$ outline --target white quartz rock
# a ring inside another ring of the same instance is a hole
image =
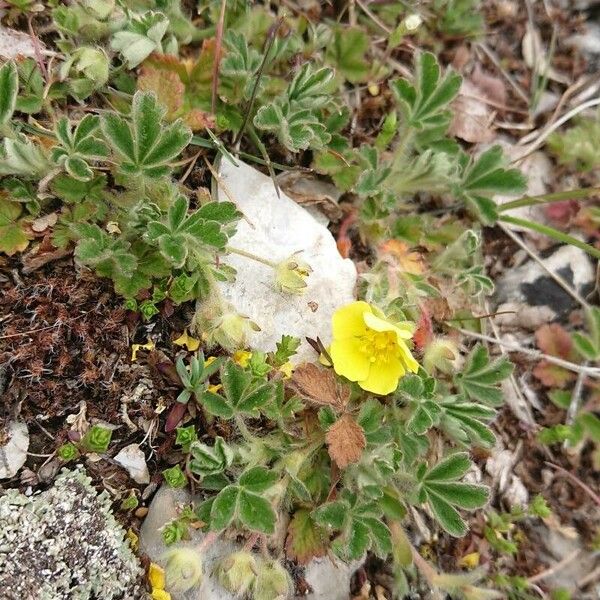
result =
[[[6,443],[0,442],[0,479],[11,478],[16,474],[26,461],[29,444],[29,436],[27,427],[25,423],[20,421],[13,421],[8,424],[5,431],[0,430],[0,441],[5,435],[7,439]]]
[[[249,343],[252,348],[271,352],[283,334],[297,336],[302,342],[297,354],[291,359],[296,363],[315,359],[315,353],[305,339],[319,336],[326,346],[330,341],[331,317],[336,308],[353,301],[357,270],[351,260],[342,258],[337,249],[335,240],[326,227],[316,221],[312,215],[283,193],[278,198],[272,179],[239,160],[237,168],[227,158],[221,161],[218,197],[220,201],[233,200],[245,217],[240,220],[235,236],[229,241],[231,246],[275,262],[281,261],[300,251],[299,258],[309,264],[312,269],[305,293],[298,295],[281,292],[276,289],[273,269],[263,264],[235,254],[227,255],[226,262],[237,270],[236,282],[220,284],[223,295],[239,313],[248,317],[261,328],[249,336]]]
[[[130,444],[122,449],[114,458],[114,461],[127,470],[128,473],[133,480],[140,484],[147,484],[151,480],[143,451],[140,449],[138,444]]]

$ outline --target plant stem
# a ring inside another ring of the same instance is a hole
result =
[[[501,215],[498,220],[527,228],[547,236],[560,242],[572,245],[583,250],[595,258],[600,260],[600,250],[570,235],[548,226],[525,219],[505,215]]]
[[[244,420],[239,414],[234,417],[237,426],[242,436],[246,442],[251,443],[255,442],[255,438],[250,432]]]
[[[278,264],[265,258],[260,257],[254,254],[247,251],[230,246],[227,246],[226,249],[227,252],[238,255],[263,264],[272,268],[276,268]]]
[[[588,188],[557,192],[530,197],[526,196],[498,206],[498,212],[503,212],[517,208],[537,205],[574,199],[579,199],[592,197],[596,195],[600,195],[600,188]]]

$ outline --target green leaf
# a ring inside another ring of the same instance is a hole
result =
[[[441,461],[434,467],[428,471],[423,481],[431,482],[449,481],[455,480],[461,477],[468,471],[471,466],[471,462],[469,456],[466,452],[458,452],[451,455]]]
[[[231,360],[229,360],[223,365],[221,373],[221,381],[227,397],[235,407],[244,395],[251,382],[252,376],[241,367]]]
[[[343,554],[350,559],[356,560],[362,557],[368,548],[370,543],[369,534],[369,529],[367,525],[361,521],[354,520],[351,525],[350,531],[347,540],[347,544],[343,541]]]
[[[467,525],[456,510],[448,503],[435,495],[433,495],[427,498],[433,513],[440,524],[446,532],[455,537],[463,537],[467,531]]]
[[[375,552],[380,558],[385,559],[392,551],[392,546],[391,533],[387,526],[379,519],[368,517],[370,518],[363,518],[362,521],[369,529]]]
[[[477,345],[468,356],[462,371],[454,376],[455,383],[462,393],[467,397],[479,400],[492,406],[499,406],[502,402],[502,392],[498,384],[512,373],[513,365],[505,356],[490,362],[487,349],[481,345]]]
[[[360,28],[356,27],[337,27],[334,33],[333,43],[328,45],[326,55],[327,60],[343,75],[345,79],[353,83],[363,82],[368,77],[370,70],[370,63],[366,58],[366,53],[369,47],[369,38],[366,32]]]
[[[238,506],[238,501],[240,494],[240,490],[237,486],[231,485],[221,490],[214,500],[210,512],[210,517],[211,529],[216,530],[221,530],[229,526],[235,517]]]
[[[199,399],[200,402],[210,414],[226,419],[231,419],[234,414],[233,408],[228,404],[227,400],[220,395],[206,390]]]
[[[0,252],[4,253],[11,256],[17,252],[23,251],[28,245],[30,236],[23,230],[20,219],[23,209],[21,204],[12,201],[7,198],[0,196]]]
[[[204,477],[220,474],[227,470],[232,464],[234,457],[234,453],[225,442],[222,437],[217,436],[212,447],[197,441],[192,442],[189,449],[191,457],[189,465],[192,472]]]
[[[12,117],[15,107],[18,95],[18,85],[19,83],[16,65],[12,60],[4,64],[0,69],[0,128],[8,123]]]
[[[123,159],[120,168],[122,173],[158,178],[168,173],[170,162],[177,157],[190,141],[192,136],[192,131],[179,120],[165,127],[162,121],[165,110],[158,103],[154,93],[137,91],[133,97],[131,115],[131,122],[113,113],[103,115],[101,123],[104,134],[115,152]]]
[[[245,471],[241,476],[238,482],[241,487],[250,492],[256,493],[260,493],[271,487],[279,478],[278,473],[269,470],[264,467],[258,466]]]
[[[271,505],[268,501],[259,495],[242,489],[239,494],[239,517],[241,522],[249,529],[271,535],[274,531],[277,518],[276,514]]]
[[[324,504],[311,513],[314,519],[318,524],[337,530],[342,529],[345,521],[348,510],[348,507],[346,503],[339,501],[335,501]]]
[[[237,409],[242,412],[253,414],[258,413],[256,412],[274,399],[275,389],[271,383],[269,382],[255,389],[243,397],[237,405]]]
[[[489,488],[484,486],[459,482],[427,482],[427,495],[434,494],[451,504],[464,509],[474,509],[479,508],[485,505],[489,498]]]

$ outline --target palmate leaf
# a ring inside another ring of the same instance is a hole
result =
[[[451,535],[459,537],[465,534],[467,530],[466,524],[455,507],[471,510],[481,507],[487,502],[489,495],[489,490],[486,486],[466,483],[458,481],[468,470],[471,466],[471,462],[467,453],[459,452],[449,456],[422,475],[419,490],[419,495],[422,500],[427,501],[440,525]]]
[[[327,48],[326,59],[343,75],[345,79],[353,83],[358,83],[363,81],[369,76],[370,64],[366,57],[366,53],[369,47],[369,38],[367,34],[363,29],[356,27],[338,27],[334,33],[333,43],[329,44]]]
[[[495,194],[515,194],[524,193],[527,187],[527,181],[523,174],[517,169],[504,167],[506,162],[501,147],[497,145],[486,151],[477,158],[468,158],[466,154],[462,153],[459,160],[463,168],[460,184],[455,191],[457,195],[463,197],[484,224],[490,225],[496,222],[498,215],[496,203],[492,199]]]
[[[118,169],[124,174],[143,175],[152,178],[156,178],[166,175],[170,169],[169,165],[191,141],[192,131],[179,120],[167,125],[162,122],[165,110],[157,101],[154,93],[137,91],[132,102],[131,121],[127,120],[115,113],[110,113],[103,115],[101,123],[103,133],[114,151],[122,160]]]
[[[16,65],[13,61],[9,61],[0,68],[0,128],[9,122],[15,109],[18,93],[18,85],[19,83]]]
[[[252,381],[252,374],[230,360],[221,367],[221,379],[224,395],[219,394],[208,391],[201,396],[200,401],[208,412],[224,419],[230,419],[237,414],[246,415],[256,417],[275,400],[277,392],[277,382]]]
[[[151,241],[156,242],[164,258],[176,267],[181,267],[185,264],[188,257],[200,257],[210,251],[224,248],[229,238],[223,227],[233,223],[240,215],[232,203],[220,203],[212,202],[205,205],[191,214],[188,214],[189,202],[186,196],[178,196],[169,208],[166,218],[161,221],[149,221],[147,228],[147,238]]]
[[[4,253],[10,256],[25,249],[29,242],[31,235],[24,230],[21,218],[23,210],[23,205],[12,201],[6,197],[0,196],[0,253]]]
[[[460,396],[452,396],[445,399],[440,403],[442,414],[440,426],[447,434],[458,442],[467,445],[472,444],[484,447],[493,447],[495,443],[495,436],[487,424],[495,418],[497,412],[492,408],[475,403],[466,401]]]
[[[462,371],[454,376],[454,381],[458,388],[466,397],[478,400],[491,406],[499,406],[502,402],[502,392],[498,384],[512,373],[513,367],[512,363],[504,356],[491,362],[487,349],[481,345],[477,345],[468,356]]]
[[[20,176],[26,179],[41,179],[50,171],[51,165],[42,150],[30,140],[21,135],[15,138],[4,138],[3,152],[0,156],[0,175],[15,175]]]
[[[213,530],[222,530],[237,520],[245,527],[250,530],[270,534],[274,532],[277,516],[269,501],[260,495],[274,484],[279,477],[263,467],[257,467],[242,474],[237,485],[230,485],[221,490],[212,503],[210,514],[210,525]]]
[[[416,61],[415,86],[405,79],[397,80],[391,83],[391,88],[399,103],[407,123],[411,126],[422,131],[429,130],[438,130],[441,136],[448,127],[451,115],[447,108],[449,104],[456,96],[460,87],[462,79],[457,73],[449,71],[441,78],[440,68],[436,58],[432,53],[426,52],[417,55]]]

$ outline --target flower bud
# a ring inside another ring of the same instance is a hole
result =
[[[251,552],[240,551],[234,553],[222,560],[217,569],[216,573],[218,581],[225,589],[234,594],[241,596],[246,594],[254,583],[256,578],[257,566],[256,560]]]
[[[422,17],[418,14],[414,13],[405,18],[403,22],[407,32],[412,32],[419,28],[422,22]]]
[[[259,327],[248,318],[236,312],[230,304],[219,300],[209,300],[199,304],[194,319],[194,327],[201,332],[202,339],[210,346],[219,345],[231,353],[247,346],[248,336],[254,331],[260,331]]]
[[[276,286],[280,291],[292,294],[302,294],[307,286],[306,279],[313,270],[308,263],[299,259],[299,251],[284,260],[278,263],[275,269],[276,277]]]
[[[455,343],[447,338],[436,338],[427,345],[424,352],[423,361],[423,365],[428,372],[432,374],[435,373],[436,369],[446,374],[452,374],[457,368],[459,353]]]
[[[292,582],[288,572],[278,561],[272,561],[262,565],[257,575],[254,590],[254,600],[283,600],[288,597],[292,588]]]
[[[199,552],[192,548],[178,548],[166,552],[163,557],[166,561],[165,569],[166,579],[166,589],[171,592],[180,593],[184,593],[190,589],[200,584],[203,576],[203,569],[202,560]]]

